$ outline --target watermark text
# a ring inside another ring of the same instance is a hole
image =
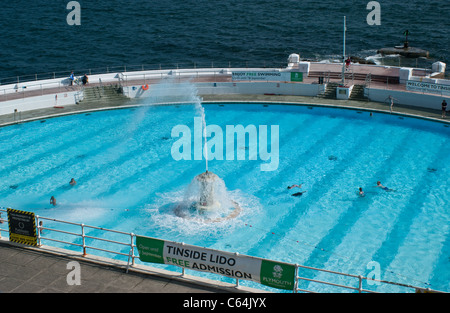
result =
[[[226,125],[224,142],[224,132],[220,126],[212,124],[206,126],[206,132],[207,144],[203,148],[202,119],[199,117],[194,117],[194,126],[193,131],[186,125],[177,125],[172,128],[171,134],[172,138],[178,138],[173,144],[171,148],[171,154],[174,160],[192,160],[192,153],[194,160],[202,160],[204,156],[208,160],[236,160],[245,160],[248,150],[248,160],[259,160],[266,161],[260,165],[261,171],[273,171],[277,169],[279,164],[279,125],[270,125],[270,146],[269,143],[269,130],[267,125],[260,125],[257,127],[254,125],[249,125],[245,127],[242,125]]]

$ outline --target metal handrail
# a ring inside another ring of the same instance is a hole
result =
[[[82,223],[77,223],[61,220],[51,218],[47,218],[36,215],[36,220],[38,240],[38,246],[42,246],[42,240],[45,240],[67,244],[82,248],[83,256],[87,255],[87,249],[91,249],[128,257],[127,268],[127,272],[130,265],[135,266],[135,258],[140,258],[134,254],[135,244],[134,245],[136,234],[94,226],[86,225]],[[354,291],[372,293],[378,293],[374,291],[362,288],[362,281],[371,281],[408,288],[414,290],[423,290],[427,291],[440,292],[440,291],[423,288],[405,284],[370,278],[352,274],[317,268],[295,264],[295,279],[293,292],[314,292],[314,291],[298,288],[299,280],[338,287]],[[354,287],[335,283],[316,279],[298,276],[298,271],[300,268],[321,272],[339,275],[340,276],[349,277],[358,279],[358,287]],[[127,243],[109,239],[86,235],[86,228],[128,236],[130,236],[130,241]],[[129,253],[104,249],[85,244],[87,239],[98,240],[104,242],[108,242],[130,247]],[[60,229],[45,227],[39,224],[41,220],[45,220],[55,222],[81,227],[81,233],[76,233]],[[42,236],[42,232],[46,230],[66,234],[82,238],[82,244]],[[2,231],[9,232],[9,230],[0,228],[0,238]],[[235,287],[239,288],[239,279],[236,279],[236,283]],[[6,219],[0,217],[0,221],[8,223]],[[184,277],[185,269],[182,268],[182,277]],[[0,208],[0,214],[7,211]]]
[[[98,74],[118,72],[141,71],[149,70],[176,69],[183,68],[188,69],[207,68],[220,67],[231,68],[232,66],[236,67],[249,68],[249,61],[241,61],[239,62],[209,62],[175,63],[164,63],[145,64],[133,65],[109,66],[87,69],[82,69],[74,70],[74,73],[93,75]],[[35,81],[45,79],[52,79],[68,77],[72,71],[68,70],[58,71],[15,76],[0,78],[0,85],[21,83],[24,82]],[[286,61],[270,62],[263,61],[263,68],[267,67],[268,64],[272,64],[275,68],[282,68],[286,66]],[[259,65],[262,61],[258,61]]]
[[[27,83],[23,82],[19,83],[15,82],[8,85],[3,84],[3,89],[0,84],[0,95],[4,100],[8,100],[8,97],[14,94],[19,94],[24,97],[27,92],[39,90],[41,91],[41,95],[43,95],[44,89],[53,89],[59,91],[57,92],[78,91],[77,95],[82,94],[84,87],[83,85],[76,83],[72,85],[63,83],[63,80],[59,80],[59,78],[55,78],[53,81],[38,81],[36,82],[32,81]],[[112,81],[117,83],[122,87],[127,86],[128,78],[132,77],[135,80],[143,79],[145,84],[145,79],[162,79],[167,75],[172,75],[174,70],[171,70],[167,73],[161,72],[161,70],[147,70],[151,73],[145,72],[129,72],[129,74],[125,74],[122,72],[118,72],[116,78]],[[197,78],[200,76],[216,76],[224,74],[222,69],[212,70],[210,69],[206,71],[202,72],[197,69],[180,69],[181,73],[176,70],[176,77],[181,78],[181,76],[188,76],[194,74]],[[103,91],[103,88],[105,83],[100,77],[98,83],[90,83],[93,84],[97,84]],[[113,82],[108,79],[107,84]],[[104,72],[97,75],[105,74]]]

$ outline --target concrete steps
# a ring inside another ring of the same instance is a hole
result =
[[[364,101],[368,101],[368,99],[369,98],[365,97],[364,92],[365,86],[363,85],[359,85],[355,84],[353,87],[352,91],[349,98],[351,100]]]
[[[336,88],[340,85],[337,83],[333,83],[331,82],[327,84],[324,94],[318,95],[319,98],[330,99],[336,99]]]
[[[123,102],[129,99],[123,95],[121,86],[115,85],[106,85],[104,86],[85,87],[83,94],[83,99],[79,102],[84,104],[88,103],[92,103],[94,104],[110,102],[109,103],[119,102]]]

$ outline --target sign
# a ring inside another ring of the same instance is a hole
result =
[[[424,92],[433,93],[438,93],[444,95],[450,95],[450,85],[435,84],[431,83],[416,81],[412,81],[408,80],[406,84],[406,88],[407,90]]]
[[[35,217],[34,213],[24,211],[16,210],[8,208],[7,210],[9,227],[9,231],[10,241],[19,243],[29,245],[37,246],[37,238],[35,221]]]
[[[303,80],[303,73],[301,72],[291,72],[291,81],[294,82],[302,82]]]
[[[140,261],[173,265],[193,270],[218,274],[229,277],[234,278],[253,281],[272,287],[280,289],[293,290],[295,277],[295,265],[268,260],[222,251],[205,248],[168,241],[146,237],[136,236],[136,244],[139,254]]]
[[[268,71],[259,71],[261,72],[253,71],[232,71],[232,81],[270,81],[299,82],[303,82],[303,72],[290,72]]]

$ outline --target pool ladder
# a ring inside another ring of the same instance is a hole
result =
[[[17,124],[21,122],[22,118],[21,117],[21,111],[19,111],[16,109],[14,109],[13,121]]]

